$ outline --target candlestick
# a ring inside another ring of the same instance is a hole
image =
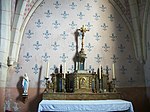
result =
[[[99,92],[102,93],[103,91],[103,86],[101,78],[99,81]]]
[[[49,72],[49,62],[47,62],[47,69],[46,74],[46,78],[48,78]]]
[[[116,79],[115,78],[113,79],[112,80],[113,92],[117,92],[116,87]]]
[[[48,93],[50,81],[49,83],[48,79],[50,78],[46,77],[45,76],[46,84],[45,82],[46,87],[44,91],[44,92]]]
[[[113,62],[112,67],[113,73],[112,78],[115,79],[115,66]]]

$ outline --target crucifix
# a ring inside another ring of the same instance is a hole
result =
[[[82,44],[81,42],[82,47],[81,50],[85,50],[83,48],[84,42],[83,44],[84,38],[84,34],[88,31],[90,31],[84,27],[84,25],[82,25],[82,27],[79,29],[78,29],[82,34]]]

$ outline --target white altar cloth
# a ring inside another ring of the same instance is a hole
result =
[[[39,103],[38,112],[43,112],[47,111],[52,112],[110,112],[119,111],[134,112],[133,107],[131,102],[123,100],[43,100]]]

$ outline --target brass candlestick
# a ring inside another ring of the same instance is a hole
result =
[[[116,87],[116,78],[113,78],[112,80],[113,92],[117,92]]]
[[[50,78],[46,77],[45,76],[46,84],[45,82],[46,87],[44,91],[44,92],[48,93],[49,89],[49,84],[51,83],[47,80]]]
[[[99,79],[99,92],[102,93],[103,91],[102,85],[103,87],[102,83],[102,79]]]
[[[62,78],[63,88],[63,92],[66,92],[66,78]]]

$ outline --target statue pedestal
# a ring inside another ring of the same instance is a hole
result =
[[[43,100],[100,100],[115,99],[121,99],[121,94],[116,92],[113,93],[112,91],[112,93],[108,92],[104,93],[43,93]]]

